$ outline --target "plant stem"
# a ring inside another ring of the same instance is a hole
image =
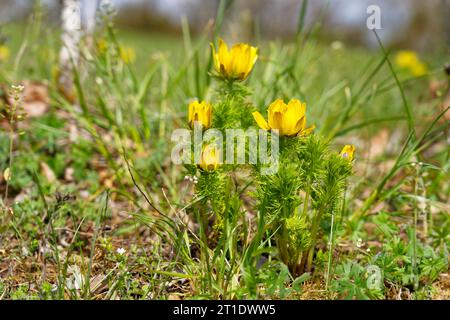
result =
[[[420,165],[416,164],[417,167],[416,172],[417,173],[415,177],[414,178],[414,189],[415,197],[413,215],[414,213],[413,220],[414,227],[413,230],[413,247],[412,266],[412,270],[414,278],[414,289],[417,289],[419,284],[418,283],[418,276],[416,271],[416,267],[417,261],[416,263],[417,255],[417,228],[418,214],[418,210],[417,206],[418,206],[417,200],[418,188],[418,182],[420,174]]]
[[[312,240],[311,241],[311,245],[308,251],[306,264],[306,270],[309,271],[311,270],[315,246],[317,239],[317,233],[319,224],[323,211],[323,207],[321,207],[318,211],[316,215],[314,217],[311,229]]]
[[[330,274],[332,258],[332,254],[334,242],[334,218],[334,213],[332,213],[331,220],[330,240],[329,241],[329,252],[327,270],[326,275],[326,279],[325,290],[329,290],[328,289]]]
[[[14,134],[13,125],[11,122],[10,126],[9,137],[9,165],[8,163],[9,172],[8,176],[6,180],[5,194],[4,197],[4,203],[6,206],[6,202],[8,197],[9,186],[9,182],[12,176],[12,172],[13,154],[13,148]]]
[[[303,209],[302,217],[306,217],[307,213],[308,206],[309,202],[310,190],[310,184],[308,180],[306,191],[305,194]]]

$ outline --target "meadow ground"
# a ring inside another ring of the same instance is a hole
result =
[[[8,38],[9,57],[0,61],[0,180],[0,299],[369,299],[450,299],[449,248],[450,242],[449,165],[449,77],[444,68],[446,48],[420,56],[427,69],[423,72],[402,67],[396,52],[348,47],[339,42],[319,41],[320,27],[307,33],[300,29],[295,41],[254,41],[260,52],[252,74],[231,95],[239,101],[244,94],[247,127],[257,126],[250,114],[258,110],[265,116],[267,106],[277,98],[306,100],[308,123],[316,126],[313,136],[327,145],[322,152],[330,159],[348,144],[357,146],[351,175],[343,182],[344,192],[331,200],[339,205],[325,209],[320,219],[314,220],[324,202],[312,181],[308,189],[300,188],[291,202],[271,186],[289,186],[289,170],[283,171],[288,176],[268,182],[252,172],[251,165],[216,170],[217,174],[171,163],[171,133],[176,128],[188,128],[188,103],[195,98],[214,102],[213,115],[226,114],[227,100],[219,79],[212,76],[213,64],[209,42],[220,34],[209,29],[194,38],[184,24],[183,37],[118,30],[106,25],[81,44],[82,59],[74,71],[74,91],[67,92],[58,87],[58,30],[41,22],[39,14],[25,26],[5,25],[0,32]],[[304,208],[306,220],[276,217],[268,208],[293,206]],[[278,230],[289,230],[291,221],[299,237],[306,234],[313,239],[292,239]],[[311,254],[312,263],[298,269],[296,263]],[[297,253],[303,245],[298,261],[292,262],[284,251]],[[214,118],[217,127],[226,128],[227,118]],[[10,87],[22,83],[24,92]],[[325,165],[316,174],[327,175]],[[316,138],[305,138],[306,147]]]

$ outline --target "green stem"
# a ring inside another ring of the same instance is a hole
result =
[[[6,180],[5,194],[4,197],[4,203],[6,206],[6,202],[8,197],[9,185],[9,181],[11,180],[12,174],[13,153],[13,144],[14,134],[13,125],[11,122],[10,126],[9,139],[9,166],[8,164],[9,172],[7,179]]]
[[[286,238],[286,230],[284,226],[283,225],[281,232],[281,236],[278,237],[278,241],[280,254],[280,258],[286,265],[290,266],[289,256],[288,254]]]
[[[309,203],[310,191],[310,185],[309,181],[308,181],[306,190],[305,195],[303,207],[303,211],[302,216],[306,217]]]
[[[328,290],[329,281],[331,268],[332,256],[333,249],[334,243],[334,213],[332,213],[331,220],[330,240],[329,241],[329,249],[328,262],[327,266],[326,279],[325,290]]]
[[[306,270],[309,271],[311,270],[315,246],[317,239],[318,228],[320,220],[321,217],[323,212],[323,208],[320,208],[317,213],[313,220],[311,231],[312,238],[311,245],[308,251],[306,264]]]
[[[418,181],[420,174],[420,169],[419,164],[416,164],[418,167],[416,172],[417,174],[414,180],[414,192],[416,197],[413,213],[414,214],[413,219],[414,219],[413,240],[413,255],[411,261],[412,259],[412,270],[414,278],[414,289],[417,289],[419,284],[418,283],[418,276],[416,271],[416,267],[417,261],[416,263],[417,255],[417,230],[418,212],[417,207]]]

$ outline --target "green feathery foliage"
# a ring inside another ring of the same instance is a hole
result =
[[[320,227],[324,219],[333,213],[338,212],[340,203],[344,196],[346,179],[351,173],[352,163],[329,149],[326,140],[315,134],[304,137],[280,137],[280,156],[279,171],[273,175],[257,175],[258,187],[256,194],[259,203],[258,208],[263,213],[266,220],[266,227],[277,235],[277,245],[281,260],[288,266],[291,273],[297,275],[311,268],[315,245],[321,237]]]

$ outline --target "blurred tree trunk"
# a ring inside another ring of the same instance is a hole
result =
[[[84,0],[83,3],[83,10],[85,17],[85,26],[86,34],[90,35],[94,32],[96,24],[96,17],[98,0]]]
[[[81,4],[80,0],[63,0],[62,19],[62,34],[61,38],[62,42],[62,46],[60,52],[60,64],[58,81],[59,83],[60,89],[65,96],[73,100],[73,87],[72,68],[77,67],[79,58],[79,44],[81,36]]]

